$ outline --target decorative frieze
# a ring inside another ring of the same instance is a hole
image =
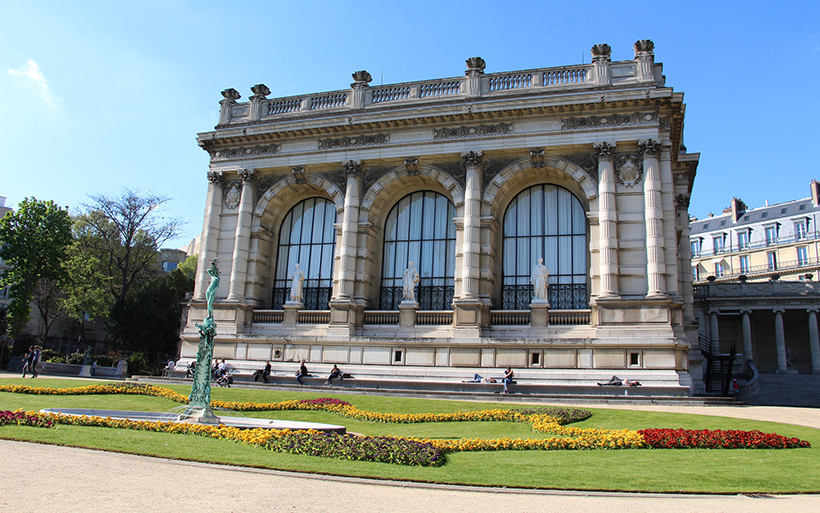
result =
[[[387,144],[389,141],[389,133],[382,133],[380,134],[375,134],[323,139],[319,139],[319,150],[330,150],[340,148],[345,148],[371,146]]]
[[[280,148],[280,144],[271,143],[271,144],[246,147],[223,148],[209,151],[211,156],[211,160],[215,161],[272,155],[279,153]]]
[[[647,113],[645,112],[637,112],[629,114],[612,114],[565,118],[561,118],[561,130],[563,131],[605,128],[628,126],[659,125],[660,120],[658,112]]]
[[[630,188],[640,181],[643,173],[641,168],[638,164],[638,159],[632,155],[626,155],[618,159],[618,164],[616,176],[617,182],[625,187]]]
[[[496,124],[471,126],[452,127],[454,128],[447,127],[439,129],[434,129],[434,140],[451,139],[467,138],[491,136],[504,135],[512,133],[513,123],[500,123]]]

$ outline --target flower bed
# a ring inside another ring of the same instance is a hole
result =
[[[759,431],[721,430],[651,429],[644,429],[638,431],[650,448],[706,448],[715,449],[719,448],[734,449],[744,448],[753,449],[775,449],[809,447],[809,442],[794,438],[790,438],[771,433],[763,433]]]
[[[406,465],[435,466],[444,464],[446,453],[468,451],[526,450],[570,450],[660,448],[755,448],[773,449],[811,447],[807,441],[754,431],[723,431],[670,429],[618,430],[571,427],[566,425],[591,417],[591,413],[584,410],[556,408],[500,409],[434,414],[401,414],[372,412],[359,409],[347,402],[331,398],[321,398],[268,403],[213,401],[211,406],[242,411],[321,410],[331,412],[344,417],[367,422],[404,423],[478,421],[528,422],[534,431],[559,435],[543,439],[471,439],[449,440],[391,437],[374,437],[303,431],[251,429],[247,430],[218,426],[164,422],[133,421],[24,412],[0,412],[0,425],[11,424],[47,427],[57,424],[108,427],[188,434],[228,439],[280,452],[355,460],[383,462]],[[0,392],[59,395],[106,394],[131,394],[161,397],[180,403],[188,403],[188,398],[170,389],[156,386],[124,383],[59,389],[19,386],[0,386]]]

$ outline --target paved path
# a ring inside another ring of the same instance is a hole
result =
[[[269,511],[317,512],[340,511],[384,512],[464,512],[519,513],[526,511],[617,513],[714,512],[755,513],[820,511],[820,495],[773,496],[753,497],[743,495],[727,496],[637,494],[582,492],[527,491],[502,489],[428,485],[343,478],[187,462],[0,440],[0,461],[6,462],[0,482],[0,511],[26,512],[121,511],[206,511],[210,512]],[[703,414],[782,422],[820,428],[820,410],[808,408],[764,407],[713,407],[626,405],[586,405],[581,406]]]

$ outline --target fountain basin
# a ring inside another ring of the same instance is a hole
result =
[[[185,412],[162,413],[158,412],[115,410],[89,409],[59,408],[40,409],[40,413],[47,413],[78,416],[85,416],[137,421],[166,422],[184,422]],[[258,429],[256,428],[282,430],[286,429],[294,431],[305,430],[312,430],[344,434],[346,430],[345,426],[295,421],[263,419],[217,415],[220,424],[241,429]]]

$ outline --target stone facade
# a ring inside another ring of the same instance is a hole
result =
[[[218,332],[214,356],[254,366],[256,361],[330,363],[432,372],[455,377],[479,368],[514,366],[533,379],[569,379],[619,373],[678,386],[691,386],[687,356],[698,331],[692,307],[688,204],[699,156],[683,148],[684,95],[666,87],[661,64],[655,64],[652,41],[636,42],[634,60],[612,61],[609,45],[594,45],[591,64],[488,74],[482,58],[468,58],[464,77],[370,87],[367,71],[355,71],[350,89],[269,100],[266,86],[256,84],[247,103],[234,88],[223,91],[218,126],[198,136],[199,145],[211,155],[197,282],[181,349],[182,358],[194,356],[199,333],[193,324],[204,319],[208,264],[216,257],[223,277],[214,306]],[[534,300],[529,276],[540,258],[549,270],[547,299]],[[420,276],[412,301],[402,297],[402,274],[412,261]],[[289,299],[297,262],[305,275],[296,301]]]

